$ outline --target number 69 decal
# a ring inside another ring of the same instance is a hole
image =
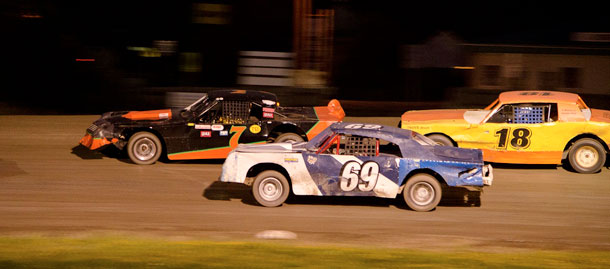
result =
[[[355,161],[347,161],[343,166],[341,170],[341,179],[340,186],[341,190],[346,191],[353,191],[357,186],[360,191],[372,191],[376,185],[379,175],[379,165],[375,162],[371,161],[367,161],[361,164]]]

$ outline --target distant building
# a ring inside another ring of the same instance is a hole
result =
[[[467,79],[467,85],[473,88],[487,90],[516,90],[533,89],[565,91],[586,94],[610,94],[610,39],[603,39],[610,36],[606,34],[595,35],[594,33],[580,33],[572,35],[572,39],[559,45],[538,44],[534,45],[502,43],[467,43],[461,44],[462,51],[468,56],[465,64],[473,68]]]

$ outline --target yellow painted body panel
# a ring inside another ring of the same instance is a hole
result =
[[[458,124],[452,122],[446,123],[440,119],[432,121],[411,122],[402,121],[402,128],[409,129],[425,135],[436,133],[445,134],[457,143],[459,147],[480,149],[484,150],[484,159],[488,161],[504,163],[560,164],[563,152],[570,140],[581,134],[593,134],[601,139],[608,145],[610,141],[610,123],[584,122],[557,122],[534,124],[487,123],[479,124],[470,124],[466,123]]]

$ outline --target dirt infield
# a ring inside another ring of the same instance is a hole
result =
[[[164,162],[149,166],[141,166],[130,163],[126,156],[112,152],[104,154],[77,146],[85,130],[98,116],[0,116],[0,235],[39,234],[75,235],[97,233],[131,233],[140,235],[200,238],[215,240],[257,240],[255,234],[267,230],[289,231],[297,235],[296,243],[422,248],[429,249],[466,247],[483,247],[487,249],[514,247],[549,249],[583,249],[610,250],[610,171],[605,167],[601,173],[588,175],[576,174],[554,166],[496,166],[494,184],[482,194],[479,207],[470,203],[444,202],[435,212],[423,213],[409,211],[401,200],[365,198],[292,197],[287,204],[277,208],[266,208],[255,205],[248,189],[240,185],[217,182],[223,161]],[[377,122],[395,126],[399,118],[350,118],[346,121]]]

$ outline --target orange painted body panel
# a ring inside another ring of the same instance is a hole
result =
[[[227,147],[222,147],[224,148],[219,148],[190,152],[168,155],[168,159],[173,160],[181,160],[202,159],[222,159],[227,157],[227,155],[235,148]]]
[[[438,119],[447,120],[463,120],[463,115],[468,110],[464,109],[440,109],[436,110],[425,110],[409,111],[408,115],[407,112],[401,116],[401,120],[406,121],[423,121],[440,120]]]
[[[314,107],[315,112],[318,118],[319,122],[315,125],[307,132],[307,136],[308,140],[310,140],[333,123],[335,122],[342,121],[345,116],[345,113],[338,100],[332,99],[327,106],[322,106]]]
[[[139,111],[131,111],[123,115],[122,117],[132,120],[150,120],[171,119],[172,117],[172,113],[170,109],[161,109],[161,110]]]
[[[118,142],[118,138],[114,138],[111,140],[109,140],[105,138],[93,138],[93,136],[92,135],[87,133],[79,142],[79,143],[88,148],[92,150],[94,150],[106,145],[112,144]]]
[[[491,150],[487,149],[482,149],[483,155],[484,160],[489,162],[504,163],[534,164],[561,164],[562,151],[548,151],[526,152],[504,151]]]
[[[591,116],[590,121],[597,122],[599,122],[610,123],[610,111],[608,110],[595,109],[591,109]]]
[[[500,93],[499,98],[500,103],[504,104],[511,103],[548,103],[555,102],[559,103],[563,102],[568,103],[576,103],[581,99],[578,95],[573,93],[550,91],[511,91],[507,92]],[[544,95],[542,94],[535,94],[538,93],[549,93]]]
[[[234,149],[237,148],[239,139],[242,133],[246,130],[246,126],[232,126],[229,133],[233,134],[229,141],[229,146],[225,147],[216,148],[201,150],[194,151],[168,155],[168,159],[173,160],[178,160],[201,159],[219,159],[226,158],[229,153]]]

